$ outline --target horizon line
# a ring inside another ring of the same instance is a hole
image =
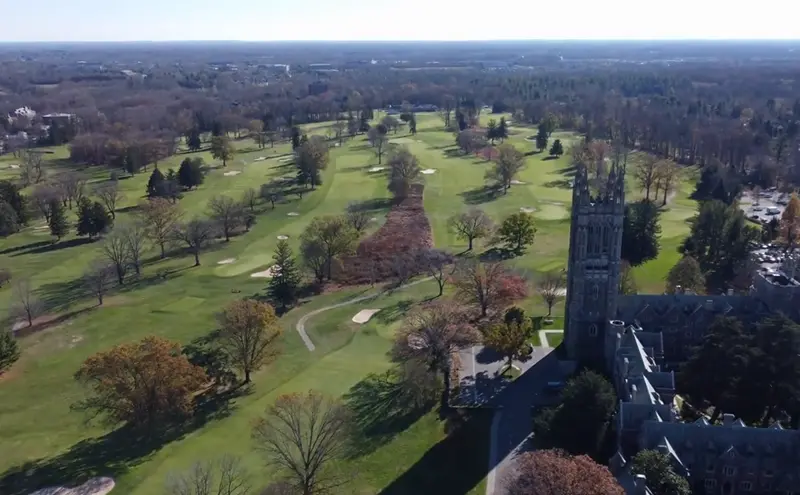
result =
[[[800,42],[800,37],[794,38],[497,38],[475,39],[289,39],[267,40],[219,39],[167,39],[159,40],[155,39],[107,40],[0,40],[0,45],[7,44],[95,44],[106,43],[110,44],[163,43],[240,43],[247,44],[270,43],[341,43],[364,44],[372,43],[376,44],[385,43],[475,43],[512,42],[547,43],[559,43],[638,42],[698,42],[702,43],[727,42],[757,43],[762,42]]]

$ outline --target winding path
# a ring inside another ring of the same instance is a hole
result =
[[[312,352],[315,350],[315,346],[306,332],[305,325],[310,318],[319,314],[330,310],[365,301],[376,297],[386,291],[375,294],[371,294],[362,296],[339,303],[314,310],[301,317],[296,324],[296,329],[308,350]],[[426,277],[393,289],[391,290],[399,290],[414,286],[430,280],[434,277]]]

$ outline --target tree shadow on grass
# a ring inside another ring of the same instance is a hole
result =
[[[447,436],[434,445],[407,470],[379,492],[379,495],[433,494],[442,495],[464,495],[476,487],[486,476],[488,471],[489,435],[492,411],[484,410],[458,410],[450,417],[446,426]]]
[[[390,324],[404,317],[412,306],[417,302],[412,299],[404,299],[388,307],[381,309],[374,317],[378,322],[385,325]]]
[[[374,198],[366,200],[352,203],[349,208],[353,211],[373,213],[384,211],[388,211],[392,205],[392,199],[388,198]]]
[[[73,486],[84,482],[92,477],[101,476],[119,477],[170,442],[180,439],[210,422],[229,416],[235,409],[234,399],[250,392],[250,389],[236,389],[220,393],[210,393],[200,396],[197,402],[195,415],[189,420],[161,431],[157,434],[143,435],[128,427],[121,427],[103,436],[82,441],[74,445],[67,451],[55,457],[33,461],[12,467],[0,475],[0,492],[4,495],[24,495],[38,489],[50,486]]]
[[[94,239],[80,238],[76,238],[61,242],[50,242],[46,244],[35,247],[34,248],[24,252],[18,252],[12,255],[13,257],[34,254],[42,254],[67,248],[79,246],[93,242],[94,242]]]
[[[459,194],[463,199],[465,204],[474,205],[482,204],[496,200],[501,194],[494,186],[482,186],[477,188],[459,193]]]
[[[572,189],[572,180],[568,179],[560,179],[558,180],[550,181],[543,184],[544,187],[553,188],[568,189]]]
[[[0,254],[4,255],[26,250],[33,249],[52,244],[52,241],[48,240],[49,241],[38,241],[31,243],[19,246],[12,247],[2,250],[0,250]]]
[[[84,280],[81,277],[70,280],[46,284],[39,287],[36,292],[39,297],[48,311],[58,312],[66,310],[78,302],[87,298],[91,295]]]
[[[435,398],[430,401],[415,406],[403,389],[404,385],[396,379],[391,370],[381,374],[372,373],[355,385],[344,396],[345,402],[353,413],[358,432],[351,440],[348,455],[353,458],[365,455],[386,444],[403,431],[407,429],[431,409],[436,402]]]

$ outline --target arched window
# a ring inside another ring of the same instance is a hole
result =
[[[597,325],[595,324],[591,324],[589,327],[589,335],[593,337],[597,336],[598,330]]]

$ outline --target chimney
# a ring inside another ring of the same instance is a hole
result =
[[[709,310],[713,310],[713,300],[711,299],[707,299],[705,302],[705,309],[711,311]]]
[[[639,474],[634,477],[634,495],[646,495],[647,489],[646,476],[642,474]]]
[[[638,387],[634,384],[633,383],[630,387],[631,402],[636,402],[636,398],[638,393]]]
[[[676,285],[674,291],[675,289],[675,294],[682,294],[683,292],[682,286],[680,285]]]
[[[627,377],[628,376],[629,366],[629,360],[626,356],[623,361],[623,371],[622,375],[623,377]]]
[[[726,414],[723,414],[723,426],[732,426],[735,418],[733,414],[728,413],[724,413]]]
[[[734,295],[734,291],[733,288],[729,288],[727,291],[727,295],[729,296],[733,296]]]

